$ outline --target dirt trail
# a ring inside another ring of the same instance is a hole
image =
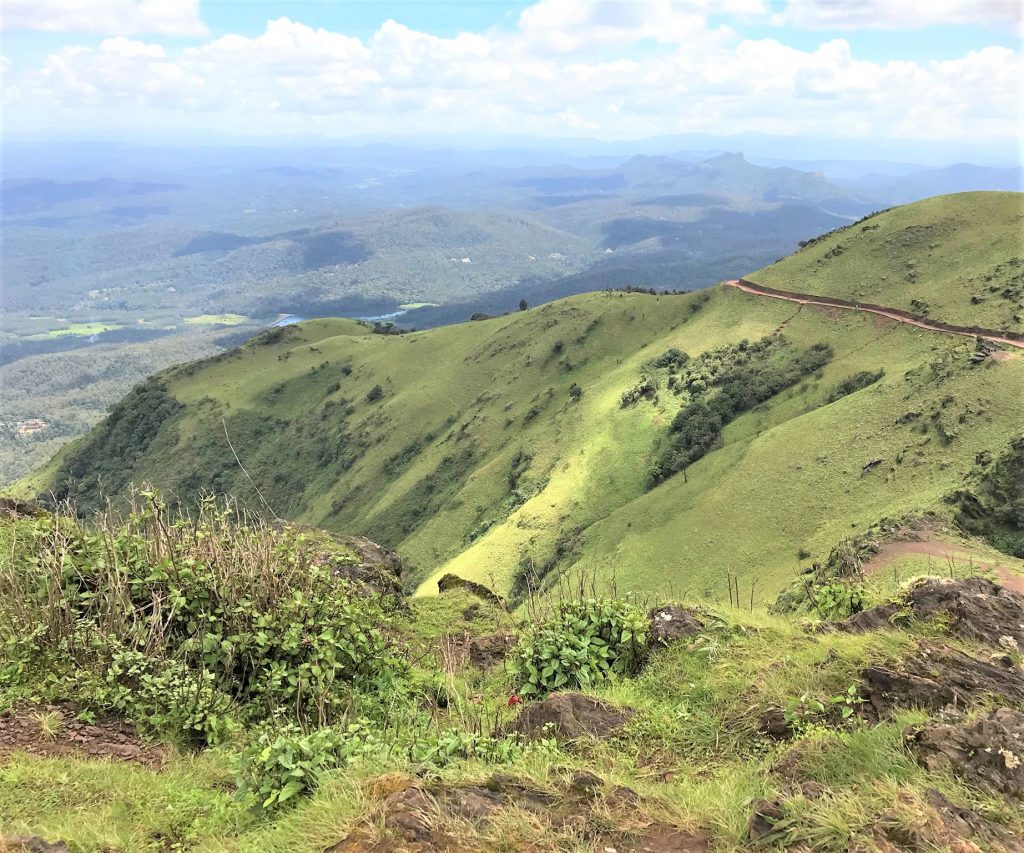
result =
[[[792,302],[802,305],[818,305],[829,309],[850,310],[868,313],[927,330],[943,333],[974,337],[1024,350],[1024,338],[1010,337],[1008,333],[977,327],[963,327],[925,319],[897,309],[863,303],[856,303],[840,299],[778,290],[758,285],[743,279],[724,281],[725,286],[734,287],[749,294]]]
[[[935,558],[940,562],[936,569],[936,573],[946,573],[952,564],[956,569],[968,569],[972,567],[992,572],[996,580],[1008,589],[1024,594],[1024,575],[1018,574],[1006,565],[992,559],[991,555],[973,549],[969,546],[935,539],[929,539],[922,541],[897,541],[888,543],[882,546],[881,551],[864,566],[865,574],[873,574],[883,569],[899,556],[908,555],[921,555]]]

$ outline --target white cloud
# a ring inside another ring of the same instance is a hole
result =
[[[595,47],[621,47],[648,40],[661,44],[677,43],[705,32],[708,13],[717,13],[746,16],[763,14],[766,8],[763,0],[630,0],[541,0],[523,11],[519,18],[519,32],[538,48],[561,53],[569,53]]]
[[[183,36],[205,36],[209,31],[200,18],[198,0],[3,0],[1,21],[4,30],[36,30],[58,32],[98,33],[112,35],[157,34]]]
[[[1016,96],[1023,71],[1021,55],[1007,48],[989,47],[946,62],[875,62],[858,59],[845,39],[832,39],[811,50],[792,48],[774,39],[744,40],[729,28],[708,28],[705,15],[731,2],[744,12],[757,12],[761,0],[696,0],[686,3],[662,2],[651,6],[657,27],[626,7],[544,0],[524,12],[519,29],[438,37],[389,20],[367,39],[310,27],[284,17],[270,22],[259,36],[230,35],[177,51],[125,37],[106,38],[98,47],[67,47],[52,54],[37,68],[7,69],[4,87],[22,112],[85,110],[104,119],[120,115],[126,123],[144,112],[169,125],[244,132],[465,132],[632,137],[678,132],[816,134],[934,139],[1015,139],[1022,110]]]
[[[990,25],[1020,25],[1022,14],[1021,0],[852,0],[788,0],[784,10],[774,18],[775,23],[807,29],[824,29],[847,30],[853,29],[912,30],[937,25],[985,24]]]

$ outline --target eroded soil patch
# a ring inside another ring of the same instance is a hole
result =
[[[166,756],[166,748],[148,743],[139,737],[134,727],[117,720],[106,720],[89,723],[78,720],[65,708],[49,705],[22,708],[0,715],[0,764],[4,763],[15,753],[27,753],[44,757],[67,757],[109,759],[131,762],[152,768],[161,766]]]

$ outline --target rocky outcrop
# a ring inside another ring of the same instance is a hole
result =
[[[577,692],[553,693],[541,701],[526,707],[510,726],[510,730],[531,739],[555,737],[566,742],[584,737],[603,738],[616,734],[635,713],[632,709],[612,707]]]
[[[787,718],[784,709],[777,707],[770,707],[759,715],[757,728],[760,733],[774,740],[786,740],[795,734],[793,727]]]
[[[904,731],[904,738],[911,752],[920,764],[929,770],[950,772],[968,783],[992,792],[1024,800],[1024,712],[1003,708],[969,723],[951,723],[931,722]]]
[[[775,825],[784,819],[784,808],[782,800],[759,800],[754,803],[751,815],[748,821],[747,833],[749,840],[757,842],[767,842],[775,831]]]
[[[7,496],[0,496],[0,518],[16,519],[30,517],[42,517],[47,515],[47,512],[38,504],[32,501],[27,501]]]
[[[655,648],[668,645],[690,637],[704,630],[705,624],[698,618],[697,611],[674,605],[665,605],[651,610],[648,614],[651,645]]]
[[[949,630],[953,635],[1005,649],[1010,646],[1024,650],[1024,596],[985,578],[977,577],[958,580],[929,577],[914,582],[899,601],[866,610],[830,627],[843,631],[858,632],[906,624],[911,619],[928,619],[943,617],[950,620]]]
[[[926,801],[935,811],[953,839],[961,839],[973,836],[985,841],[1001,850],[1011,851],[1019,845],[1020,839],[1001,826],[991,821],[972,809],[953,803],[941,792],[933,787],[926,791]]]
[[[509,651],[516,645],[516,636],[509,634],[498,633],[469,639],[469,659],[471,664],[482,669],[488,669],[503,664]]]
[[[868,707],[880,718],[890,717],[895,707],[918,707],[937,710],[950,706],[967,707],[983,696],[995,696],[1012,703],[1024,703],[1024,671],[1009,655],[995,655],[988,660],[978,659],[943,644],[922,642],[915,654],[902,661],[897,668],[870,666],[860,671],[864,683],[860,694],[868,701]]]
[[[438,592],[442,594],[451,590],[462,589],[484,600],[496,604],[504,609],[506,604],[499,596],[486,586],[471,580],[462,578],[452,573],[447,573],[438,580]]]
[[[402,561],[398,555],[364,537],[333,537],[318,531],[318,535],[327,539],[321,551],[314,559],[314,564],[320,566],[328,565],[336,575],[349,581],[357,590],[366,595],[402,598]]]
[[[395,851],[422,853],[429,851],[482,851],[495,849],[494,845],[465,831],[466,823],[486,832],[489,825],[507,818],[510,810],[528,813],[534,823],[542,824],[557,833],[562,832],[577,845],[582,837],[592,843],[595,849],[613,849],[619,853],[704,853],[710,849],[706,838],[658,821],[638,819],[636,808],[641,801],[639,795],[629,789],[606,786],[602,779],[590,773],[576,773],[568,785],[549,790],[498,774],[481,784],[448,785],[441,783],[427,785],[407,779],[403,785],[385,785],[385,795],[367,825],[360,826],[325,853],[357,853]],[[631,830],[603,831],[612,816],[619,824],[627,813]],[[382,826],[395,842],[377,839],[373,825]],[[507,829],[503,831],[506,847],[510,842]]]
[[[133,727],[119,720],[107,719],[89,723],[76,719],[73,712],[56,705],[14,708],[0,715],[0,764],[6,756],[19,752],[24,752],[46,757],[67,757],[109,759],[135,763],[150,767],[160,767],[166,756],[166,749],[141,738]]]

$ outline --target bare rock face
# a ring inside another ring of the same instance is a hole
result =
[[[931,788],[926,791],[926,801],[934,809],[945,826],[955,838],[962,839],[973,836],[1009,851],[1020,842],[1004,828],[971,809],[954,803],[938,790]]]
[[[786,717],[784,709],[777,707],[770,707],[760,714],[758,718],[758,731],[774,740],[787,740],[795,734],[793,727]]]
[[[14,708],[0,715],[0,765],[7,756],[21,751],[45,757],[59,757],[68,756],[107,759],[136,763],[155,768],[162,764],[166,756],[166,749],[160,745],[148,743],[138,735],[134,727],[120,720],[111,718],[89,723],[73,718],[72,711],[57,705]],[[40,715],[47,715],[54,730],[44,734],[39,721]]]
[[[924,619],[943,617],[950,619],[950,632],[957,636],[1005,649],[1010,646],[1024,650],[1024,596],[985,578],[976,577],[959,580],[930,577],[918,580],[906,591],[901,602],[887,604],[861,612],[833,626],[838,630],[859,632],[898,625],[911,618]]]
[[[692,636],[703,630],[705,625],[697,616],[696,611],[674,605],[667,605],[650,610],[648,615],[651,643],[652,647],[666,646],[678,641]]]
[[[484,636],[472,638],[469,642],[469,658],[472,665],[482,669],[488,669],[503,664],[508,653],[516,643],[516,636],[502,633]]]
[[[1008,656],[996,655],[988,660],[978,659],[943,644],[921,642],[917,654],[901,662],[898,669],[870,665],[860,672],[864,685],[862,694],[879,718],[889,717],[896,706],[919,707],[936,710],[951,706],[965,708],[984,696],[991,695],[1016,704],[1024,703],[1024,671]]]
[[[775,831],[775,824],[784,819],[784,812],[783,803],[779,800],[760,800],[755,802],[748,824],[747,833],[751,841],[767,841]]]
[[[604,738],[616,734],[635,713],[632,709],[611,707],[577,692],[553,693],[540,702],[527,706],[512,724],[510,729],[532,739],[536,739],[554,736],[566,741],[584,737]]]
[[[505,603],[500,597],[485,585],[461,577],[452,573],[447,573],[438,580],[438,592],[443,593],[456,589],[463,589],[479,598],[496,604],[505,609]]]
[[[903,735],[910,750],[920,764],[932,771],[949,771],[968,783],[995,793],[1024,800],[1024,713],[1003,707],[971,723],[963,724],[949,724],[930,722],[920,726],[908,728]]]

